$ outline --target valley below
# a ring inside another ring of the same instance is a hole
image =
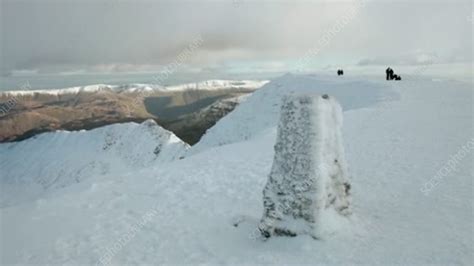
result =
[[[19,141],[30,138],[42,133],[60,130],[74,131],[79,130],[88,130],[116,123],[137,122],[142,122],[148,119],[153,119],[161,126],[171,131],[186,142],[192,145],[198,141],[208,128],[212,127],[218,120],[234,109],[240,98],[253,92],[266,82],[250,81],[228,81],[214,80],[198,83],[194,83],[165,88],[141,84],[121,86],[98,85],[57,90],[29,91],[16,91],[0,93],[0,105],[3,111],[0,117],[0,142]]]

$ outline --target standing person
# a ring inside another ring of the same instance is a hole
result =
[[[390,76],[390,74],[391,70],[390,72],[391,68],[389,66],[386,70],[386,80],[389,80]]]

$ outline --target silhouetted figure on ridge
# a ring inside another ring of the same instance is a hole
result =
[[[390,68],[390,80],[392,80],[396,77],[394,77],[395,73],[394,75],[394,70]]]
[[[398,75],[394,73],[394,70],[389,67],[386,70],[386,80],[401,80],[401,76]]]
[[[386,70],[386,80],[392,80],[393,72],[393,71],[389,66]]]

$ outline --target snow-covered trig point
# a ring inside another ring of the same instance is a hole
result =
[[[350,214],[350,186],[344,154],[341,129],[342,125],[342,110],[336,99],[326,95],[291,95],[285,97],[283,101],[273,164],[268,180],[263,192],[264,212],[259,228],[263,236],[268,238],[273,235],[294,236],[301,234],[308,234],[315,238],[319,238],[326,231],[331,231],[338,219]]]

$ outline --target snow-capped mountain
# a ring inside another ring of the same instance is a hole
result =
[[[27,188],[31,191],[21,193],[20,198],[24,196],[30,198],[49,190],[57,189],[79,183],[88,178],[100,178],[101,176],[120,173],[126,171],[136,170],[154,165],[179,159],[189,147],[172,133],[162,128],[152,120],[148,120],[140,124],[133,123],[115,124],[88,131],[79,131],[73,132],[61,131],[45,133],[24,141],[0,145],[0,160],[2,193],[0,205],[4,206],[11,204],[12,192],[17,193],[22,189]],[[20,197],[14,197],[17,201]]]
[[[17,96],[32,96],[36,94],[53,95],[57,96],[60,95],[71,94],[88,93],[104,91],[111,91],[123,93],[139,93],[156,91],[157,92],[172,92],[194,90],[212,90],[237,89],[256,90],[270,81],[265,80],[261,81],[249,80],[207,80],[207,81],[170,86],[163,86],[156,84],[139,84],[117,85],[112,85],[100,84],[76,87],[60,89],[44,90],[20,90],[0,92],[0,96],[14,97]]]

